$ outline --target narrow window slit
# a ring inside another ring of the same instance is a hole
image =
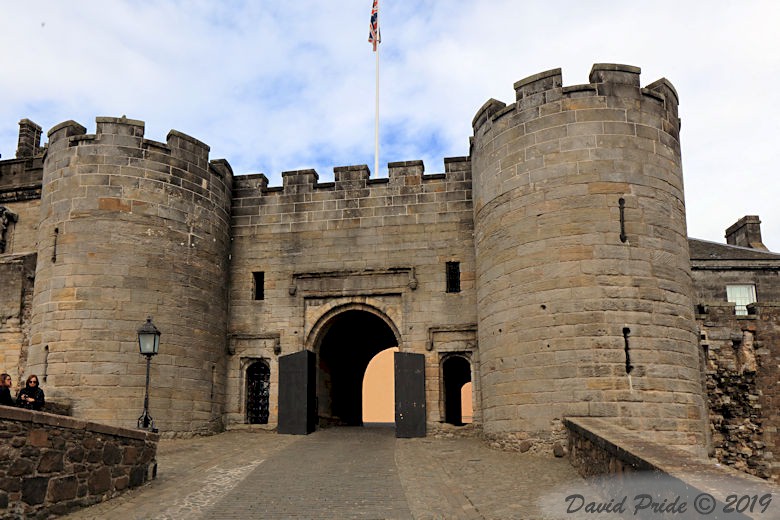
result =
[[[264,272],[253,272],[253,300],[264,300]]]
[[[58,227],[55,227],[54,229],[53,246],[53,250],[51,258],[52,263],[56,263],[57,255],[57,244],[59,231]]]
[[[460,262],[446,262],[446,293],[457,293],[461,291],[460,282]]]
[[[625,365],[626,373],[630,374],[634,367],[631,363],[630,359],[629,340],[630,330],[628,327],[624,327],[622,330],[624,341],[625,361]]]
[[[620,228],[620,241],[624,243],[627,241],[627,236],[625,232],[625,199],[621,197],[618,202],[619,204]]]

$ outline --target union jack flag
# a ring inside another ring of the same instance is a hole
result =
[[[376,52],[377,48],[377,44],[381,43],[381,37],[379,28],[378,15],[378,0],[373,0],[373,5],[371,13],[370,24],[370,30],[368,40],[368,42],[373,44],[373,51]]]

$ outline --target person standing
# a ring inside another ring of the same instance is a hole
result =
[[[12,380],[10,375],[6,373],[2,373],[0,376],[0,405],[11,406],[15,404],[10,392],[10,389],[12,385]]]
[[[38,376],[32,375],[27,378],[25,387],[21,389],[17,397],[17,405],[23,408],[35,410],[42,410],[45,404],[45,399],[43,390],[37,385],[39,385]]]

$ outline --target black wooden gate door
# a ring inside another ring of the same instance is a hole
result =
[[[269,415],[270,370],[267,364],[261,361],[257,361],[250,365],[246,373],[246,377],[247,393],[246,397],[247,409],[247,422],[250,424],[267,424]]]
[[[279,357],[279,408],[278,433],[304,435],[315,431],[317,412],[316,408],[315,367],[315,354],[307,349],[295,353]]]
[[[426,416],[425,383],[424,371],[425,367],[425,358],[423,354],[406,353],[396,352],[394,356],[395,396],[395,412],[396,438],[426,437]]]

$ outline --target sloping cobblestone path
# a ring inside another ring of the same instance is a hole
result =
[[[519,519],[537,520],[570,517],[561,513],[563,501],[560,493],[583,482],[564,459],[528,454],[508,453],[490,449],[477,439],[467,438],[396,439],[392,428],[326,428],[308,436],[291,436],[265,432],[232,431],[212,437],[161,441],[158,454],[159,470],[157,479],[146,487],[64,517],[68,520],[115,520],[346,519],[428,520]],[[554,508],[539,504],[543,496]]]
[[[412,518],[396,468],[394,457],[396,439],[392,429],[352,427],[321,430],[306,440],[271,456],[206,512],[203,518],[238,519],[254,518],[273,519],[374,519],[411,520]]]

